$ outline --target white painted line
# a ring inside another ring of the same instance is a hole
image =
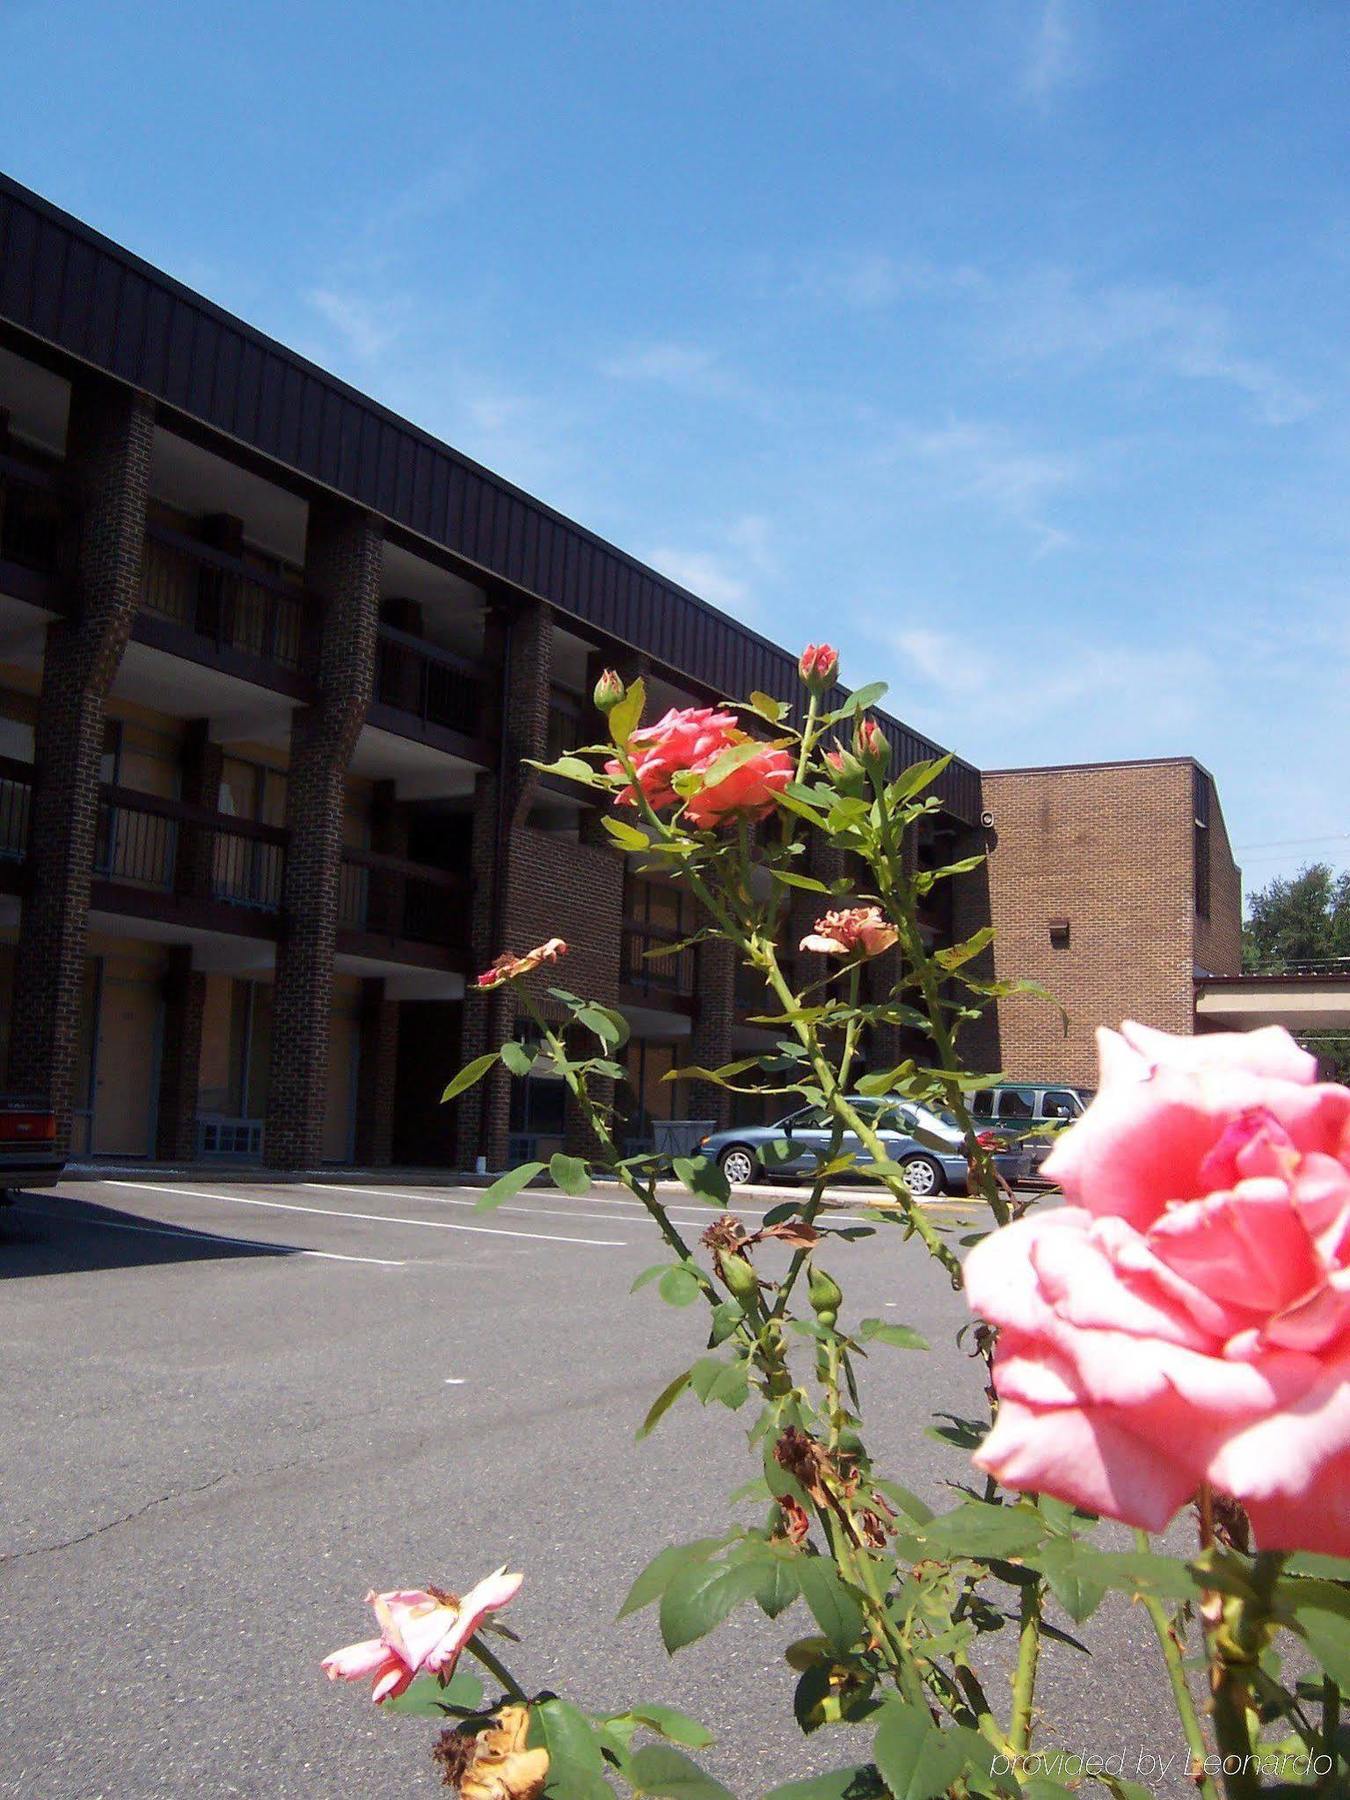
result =
[[[208,1243],[243,1246],[264,1254],[295,1255],[388,1267],[406,1267],[405,1261],[364,1257],[319,1251],[297,1246],[270,1244],[264,1240],[251,1240],[221,1234],[195,1231],[189,1228],[165,1225],[139,1225],[126,1222],[87,1218],[20,1205],[15,1209],[36,1216],[106,1229],[170,1237],[184,1237]]]
[[[437,1204],[475,1208],[476,1201],[456,1197],[443,1189],[398,1190],[345,1183],[304,1182],[297,1185],[306,1189],[333,1192],[353,1192],[388,1198],[433,1201]],[[693,1202],[672,1200],[663,1202],[674,1223],[690,1227],[710,1224],[715,1217],[729,1212],[753,1220],[761,1219],[770,1206],[784,1203],[776,1200],[759,1207],[737,1206],[718,1207],[710,1206],[697,1212],[692,1211]],[[507,1201],[493,1211],[534,1216],[544,1215],[576,1219],[595,1219],[610,1223],[632,1224],[637,1221],[621,1217],[617,1220],[602,1212],[585,1212],[570,1208],[513,1204]],[[825,1223],[861,1224],[866,1222],[855,1216],[828,1211],[820,1216]],[[616,1196],[603,1202],[604,1206],[628,1206],[649,1217],[642,1202]],[[553,1198],[559,1197],[555,1190],[536,1190]],[[676,1217],[676,1209],[687,1216]]]
[[[444,1385],[464,1385],[468,1378],[444,1378]]]
[[[137,1191],[173,1193],[200,1200],[243,1205],[266,1209],[420,1228],[448,1230],[581,1245],[589,1247],[624,1247],[626,1240],[607,1240],[583,1239],[548,1233],[534,1233],[503,1228],[493,1228],[442,1221],[415,1220],[384,1215],[372,1215],[342,1209],[304,1206],[216,1192],[204,1192],[157,1183],[139,1184],[110,1178],[103,1185],[133,1189]]]

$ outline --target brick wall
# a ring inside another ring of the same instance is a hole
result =
[[[1196,916],[1194,959],[1197,968],[1213,974],[1236,974],[1241,972],[1242,944],[1242,877],[1233,857],[1225,822],[1216,794],[1212,790],[1210,809],[1210,910],[1208,919]]]
[[[985,773],[983,799],[995,818],[988,869],[989,905],[996,932],[993,960],[997,976],[1029,976],[1051,990],[1070,1015],[1067,1039],[1055,1011],[1038,1000],[1010,999],[998,1005],[998,1064],[1008,1076],[1092,1083],[1097,1079],[1093,1029],[1129,1017],[1177,1033],[1193,1030],[1192,764],[1179,762]],[[1060,949],[1051,945],[1048,920],[1067,917],[1070,940]]]

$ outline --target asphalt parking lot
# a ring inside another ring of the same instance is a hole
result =
[[[397,1185],[142,1183],[131,1175],[28,1194],[0,1216],[6,1406],[0,1418],[0,1793],[42,1800],[136,1800],[147,1795],[354,1796],[438,1792],[427,1723],[379,1715],[359,1688],[328,1685],[317,1666],[326,1651],[369,1634],[365,1590],[430,1582],[459,1589],[503,1561],[526,1575],[509,1620],[525,1637],[512,1660],[524,1680],[599,1708],[658,1698],[700,1716],[718,1735],[706,1764],[746,1800],[779,1781],[856,1758],[862,1734],[797,1734],[781,1647],[810,1626],[795,1608],[775,1623],[742,1609],[708,1641],[667,1659],[651,1613],[613,1622],[630,1580],[658,1548],[721,1528],[725,1495],[751,1474],[742,1415],[681,1401],[647,1442],[633,1434],[653,1396],[703,1348],[703,1318],[629,1286],[662,1248],[637,1205],[604,1188],[579,1199],[534,1189],[485,1218],[472,1190]],[[938,1501],[966,1472],[961,1454],[922,1435],[931,1410],[978,1402],[977,1369],[952,1342],[961,1303],[922,1267],[920,1253],[889,1233],[830,1255],[853,1309],[915,1324],[936,1346],[933,1357],[882,1351],[866,1370],[872,1442],[894,1476]],[[1077,1659],[1043,1688],[1047,1737],[1104,1755],[1159,1707],[1147,1621],[1122,1607],[1093,1621],[1091,1641],[1111,1654]],[[713,1214],[687,1198],[674,1215],[696,1233]],[[751,1218],[773,1199],[756,1189],[737,1204]],[[968,1222],[970,1210],[950,1202],[936,1216]]]

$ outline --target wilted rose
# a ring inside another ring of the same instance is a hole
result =
[[[553,938],[518,957],[507,951],[499,956],[488,970],[477,976],[474,986],[480,990],[487,991],[530,973],[544,963],[555,961],[567,951],[568,945],[560,938]]]
[[[815,922],[814,931],[801,939],[800,949],[820,954],[846,956],[858,953],[867,958],[894,947],[899,933],[876,904],[828,912]]]

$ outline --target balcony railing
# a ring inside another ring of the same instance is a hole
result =
[[[51,471],[0,453],[0,559],[45,574],[55,572],[61,515],[60,492],[57,478]]]
[[[142,607],[220,648],[233,649],[295,671],[302,666],[304,595],[293,583],[155,522],[147,527],[142,570]]]
[[[381,623],[378,632],[373,702],[414,718],[424,725],[438,726],[470,737],[479,734],[482,708],[482,683],[472,664],[429,642]]]
[[[277,827],[106,784],[99,800],[94,874],[118,885],[209,900],[264,913],[276,913],[282,904],[286,833]]]
[[[469,884],[464,874],[376,852],[344,846],[340,879],[339,925],[346,929],[383,935],[445,947],[459,947],[467,943]]]
[[[26,854],[29,828],[33,771],[31,765],[10,758],[0,757],[0,861],[11,863],[23,862]]]
[[[621,979],[624,984],[641,992],[658,995],[692,996],[694,990],[694,953],[692,947],[680,944],[682,934],[649,925],[625,924],[621,938]]]

